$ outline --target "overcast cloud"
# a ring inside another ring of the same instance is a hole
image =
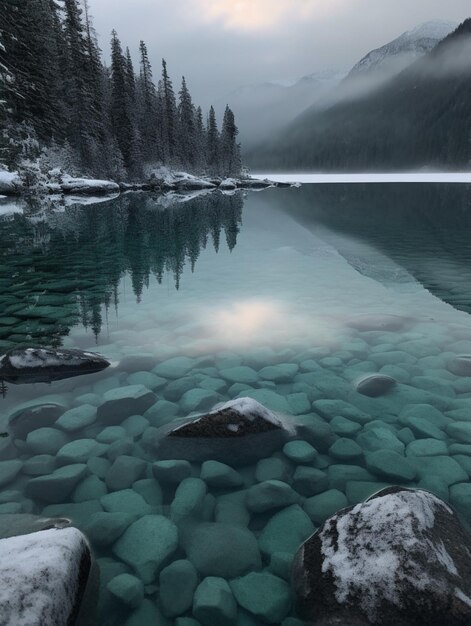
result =
[[[470,0],[369,0],[89,0],[101,46],[108,56],[110,30],[116,28],[124,46],[128,44],[137,62],[137,50],[140,39],[146,40],[155,74],[159,74],[161,57],[166,57],[173,80],[178,85],[184,74],[197,102],[206,107],[212,102],[221,100],[235,88],[249,84],[282,79],[293,79],[324,69],[349,68],[370,50],[383,44],[416,25],[431,20],[462,21],[471,15]]]

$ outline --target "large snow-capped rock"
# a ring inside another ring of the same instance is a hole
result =
[[[368,53],[352,69],[349,78],[374,72],[382,72],[387,74],[399,72],[416,60],[431,51],[436,45],[456,28],[457,23],[438,21],[430,21],[405,32],[392,41]]]
[[[112,181],[94,179],[80,178],[76,178],[64,175],[60,184],[60,190],[64,193],[87,194],[99,194],[118,193],[120,189],[118,184]],[[56,191],[52,186],[50,191]]]
[[[210,413],[180,422],[177,426],[173,423],[162,428],[155,442],[158,459],[179,459],[193,461],[215,460],[234,465],[242,465],[270,455],[276,450],[282,447],[292,433],[289,426],[275,414],[256,401],[250,398],[240,398],[218,406]]]
[[[464,626],[471,623],[471,538],[452,509],[430,492],[393,487],[382,491],[357,506],[342,510],[328,520],[298,551],[293,568],[293,582],[297,599],[297,610],[304,619],[328,626],[340,624],[380,624],[384,626],[418,626],[422,624],[433,625]]]
[[[70,527],[61,529],[53,528],[19,536],[14,536],[0,540],[0,623],[6,626],[38,626],[49,625],[66,626],[76,624],[90,574],[92,561],[90,549],[85,538],[78,529]]]
[[[18,172],[9,172],[0,168],[0,194],[12,195],[17,194],[21,186],[21,182],[18,176]]]
[[[95,372],[106,368],[111,364],[103,357],[97,353],[68,349],[30,348],[20,349],[12,349],[0,358],[0,379],[12,383],[19,383],[48,382]]]

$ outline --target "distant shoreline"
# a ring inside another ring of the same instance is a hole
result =
[[[293,173],[285,174],[269,172],[270,173],[251,173],[252,178],[263,180],[267,178],[275,182],[287,183],[285,182],[307,184],[344,184],[349,183],[353,184],[378,183],[452,183],[471,184],[471,172],[445,173],[428,172],[396,173],[313,173]]]

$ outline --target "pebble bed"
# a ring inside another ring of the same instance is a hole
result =
[[[202,253],[195,273],[178,293],[162,285],[149,287],[138,307],[126,276],[121,281],[120,319],[94,344],[93,334],[78,324],[63,341],[65,347],[95,348],[114,361],[111,368],[97,374],[58,382],[51,385],[11,386],[4,401],[4,426],[13,435],[0,441],[0,513],[37,513],[53,517],[67,517],[90,538],[100,571],[99,623],[105,625],[220,626],[303,625],[293,614],[290,570],[293,557],[302,542],[339,509],[360,502],[389,484],[428,489],[449,503],[471,524],[471,369],[465,354],[471,354],[471,328],[467,315],[444,304],[414,283],[393,292],[352,269],[336,252],[274,211],[272,233],[260,238],[270,212],[263,194],[249,197],[245,211],[247,234],[232,251]],[[191,463],[184,459],[158,460],[153,443],[157,430],[178,418],[205,413],[219,403],[242,397],[252,398],[283,417],[297,433],[277,451],[266,456],[261,448],[259,462],[243,467],[231,453],[224,463],[209,458],[202,463]],[[380,374],[397,382],[375,398],[358,392],[357,385],[365,377]],[[250,271],[250,263],[260,269],[260,275]],[[306,257],[307,244],[317,251]],[[226,308],[215,315],[215,303]]]

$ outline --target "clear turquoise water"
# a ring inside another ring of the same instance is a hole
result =
[[[103,510],[103,495],[112,490],[105,480],[112,460],[123,455],[146,460],[137,483],[128,486],[145,499],[146,508],[136,513],[135,504],[121,503],[117,508],[138,517],[148,512],[174,519],[171,508],[177,486],[155,480],[151,469],[157,455],[145,444],[154,428],[241,395],[254,395],[299,427],[299,439],[307,439],[318,453],[313,461],[295,461],[279,450],[268,474],[264,465],[237,468],[244,485],[234,488],[209,486],[203,504],[177,523],[180,543],[163,566],[189,558],[188,542],[202,523],[227,521],[221,510],[229,497],[243,513],[230,524],[246,526],[261,546],[287,507],[279,505],[262,512],[247,509],[245,492],[266,477],[281,479],[297,491],[296,503],[316,528],[338,507],[358,502],[388,483],[430,488],[454,505],[471,524],[471,439],[466,425],[471,423],[471,378],[453,374],[448,366],[458,355],[471,354],[471,207],[468,185],[324,185],[230,196],[210,194],[176,204],[145,194],[127,195],[97,204],[60,207],[50,200],[0,218],[0,350],[33,343],[98,350],[113,362],[110,368],[98,374],[48,384],[4,385],[0,406],[3,429],[8,429],[8,417],[31,404],[58,403],[64,411],[85,405],[100,406],[107,391],[141,383],[154,392],[157,406],[111,433],[98,421],[65,436],[67,441],[90,439],[103,443],[78,459],[87,464],[86,476],[57,504],[28,496],[28,483],[33,479],[31,459],[38,450],[23,439],[15,441],[17,458],[24,464],[16,477],[2,479],[0,513],[25,512],[69,516],[88,536],[93,516]],[[106,587],[117,574],[137,572],[117,555],[114,543],[104,546],[91,540],[101,569],[100,624],[195,624],[177,619],[192,616],[192,607],[166,618],[171,595],[157,574],[145,582],[145,599],[138,609],[130,609]],[[287,581],[296,538],[309,531],[286,525],[270,551],[262,550],[261,570]],[[355,383],[365,375],[381,372],[399,381],[395,390],[377,399],[357,394]],[[181,385],[147,375],[163,362],[177,356],[189,357]],[[403,459],[394,477],[372,463],[370,455],[380,450],[385,458],[391,449]],[[252,605],[239,600],[237,625],[267,623]],[[300,487],[299,468],[318,468],[321,487]],[[257,373],[250,383],[233,381],[223,372],[242,365]],[[385,314],[405,318],[397,330],[377,330],[374,319]],[[263,368],[288,364],[290,373],[273,380]],[[48,473],[64,462],[54,454],[36,471]],[[283,607],[276,622],[294,626]],[[413,468],[414,478],[401,479],[402,465]],[[194,400],[193,389],[207,389],[208,395]],[[193,463],[192,475],[199,478],[202,467]],[[360,315],[365,323],[361,330],[354,329]]]

